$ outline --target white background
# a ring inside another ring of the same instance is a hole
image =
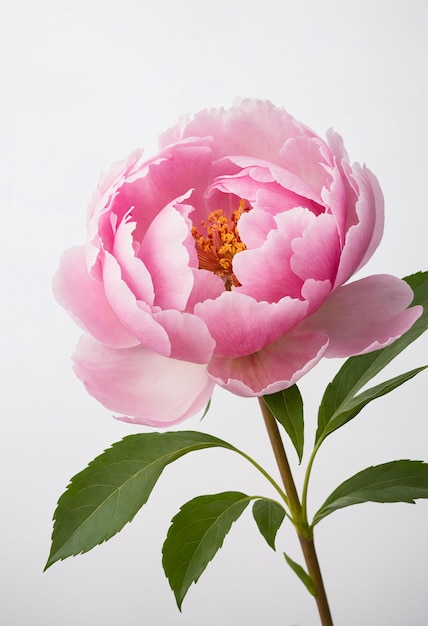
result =
[[[272,495],[252,468],[229,453],[210,451],[190,455],[167,470],[145,509],[118,536],[87,554],[61,562],[42,574],[50,543],[51,519],[57,500],[72,475],[113,442],[140,429],[113,420],[110,413],[88,396],[71,371],[70,357],[80,332],[51,296],[51,279],[63,249],[85,240],[85,209],[101,171],[139,146],[153,149],[155,137],[184,113],[214,106],[229,106],[236,96],[270,98],[322,135],[330,125],[342,134],[352,159],[366,162],[379,178],[386,198],[386,229],[382,246],[360,275],[385,272],[402,276],[427,267],[427,55],[428,5],[420,0],[299,1],[281,0],[152,1],[124,0],[40,1],[0,0],[1,115],[0,122],[1,386],[1,586],[0,621],[7,626],[141,626],[288,625],[311,626],[319,623],[313,601],[283,561],[282,550],[301,562],[298,545],[289,526],[280,531],[275,554],[258,534],[249,509],[233,527],[222,550],[187,596],[180,615],[161,568],[160,549],[170,521],[182,503],[196,495],[231,489]],[[316,542],[337,626],[422,626],[427,623],[428,502],[419,501],[417,505],[361,505],[340,511],[320,524]],[[372,404],[353,422],[330,438],[319,455],[310,496],[313,513],[337,484],[364,467],[398,458],[428,459],[427,376],[425,372],[391,395]],[[203,424],[196,416],[182,427],[207,431],[238,445],[275,472],[256,401],[241,399],[217,390]],[[308,443],[312,440],[319,397],[341,362],[325,360],[300,383],[306,406]],[[391,375],[426,363],[427,341],[422,338],[388,369]]]

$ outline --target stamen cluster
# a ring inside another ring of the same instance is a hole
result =
[[[192,234],[195,240],[199,263],[199,269],[209,270],[223,278],[226,290],[231,290],[231,286],[241,286],[233,271],[233,259],[234,255],[246,249],[245,244],[241,241],[238,230],[237,224],[243,212],[247,210],[245,201],[241,200],[239,208],[233,211],[230,219],[224,215],[222,209],[218,209],[210,213],[207,220],[202,220],[200,225],[208,231],[206,236],[200,234],[196,226],[192,228]]]

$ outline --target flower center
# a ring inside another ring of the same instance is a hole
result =
[[[201,221],[201,225],[206,231],[206,236],[200,234],[196,226],[192,228],[192,234],[195,240],[199,263],[199,269],[203,269],[211,271],[220,276],[225,281],[225,289],[230,291],[232,286],[241,286],[233,272],[232,260],[236,254],[246,249],[245,244],[241,241],[238,230],[237,224],[242,214],[250,209],[247,202],[241,198],[239,208],[234,211],[230,219],[223,215],[222,209],[214,210],[208,217],[208,221]]]

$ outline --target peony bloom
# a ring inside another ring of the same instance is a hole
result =
[[[265,101],[243,100],[228,110],[203,111],[177,125],[161,137],[158,155],[145,161],[138,150],[102,178],[89,209],[87,244],[65,252],[53,284],[57,299],[86,330],[74,355],[75,371],[89,392],[109,409],[125,415],[124,420],[160,427],[180,422],[205,407],[216,384],[240,396],[258,396],[278,391],[294,384],[323,357],[345,357],[379,349],[402,335],[420,315],[420,307],[408,308],[413,295],[406,283],[390,275],[378,275],[343,284],[368,261],[381,240],[383,226],[383,197],[376,177],[364,166],[350,163],[339,135],[329,130],[326,142],[281,109]]]

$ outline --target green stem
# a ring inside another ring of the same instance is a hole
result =
[[[302,514],[305,520],[307,520],[307,495],[310,476],[314,460],[320,446],[323,440],[321,438],[315,446],[309,459],[304,479],[303,487],[302,492]]]
[[[303,513],[302,508],[288,461],[276,421],[263,399],[259,398],[260,406],[271,444],[288,499],[289,506],[309,574],[317,589],[316,602],[322,626],[333,626],[332,618],[315,548],[312,528],[308,524],[306,517]]]
[[[264,468],[257,463],[254,459],[242,451],[234,447],[232,449],[252,464],[270,483],[279,494],[287,506],[289,506],[288,498],[286,494],[277,483]]]

